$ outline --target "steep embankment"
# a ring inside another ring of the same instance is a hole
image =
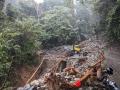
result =
[[[51,69],[55,64],[56,66],[56,64],[58,61],[66,59],[64,55],[65,53],[64,46],[58,46],[60,47],[56,47],[49,50],[38,51],[37,55],[38,54],[39,54],[37,58],[39,59],[39,63],[35,66],[26,66],[22,67],[17,70],[16,69],[16,74],[19,76],[17,80],[18,80],[17,85],[16,83],[16,87],[20,86],[24,86],[29,79],[30,81],[29,82],[31,82],[33,80],[37,79],[41,77],[47,72],[50,70],[51,70]],[[41,63],[42,59],[44,59],[44,62],[43,63],[37,72],[31,80],[30,80],[30,79],[32,75],[37,69],[38,67]],[[44,53],[44,58],[41,57],[43,56],[39,53]]]

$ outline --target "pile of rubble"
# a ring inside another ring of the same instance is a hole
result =
[[[69,57],[65,57],[65,51],[63,47],[56,48],[52,51],[47,51],[47,53],[44,57],[43,59],[47,60],[47,64],[48,63],[46,71],[42,74],[38,80],[35,80],[28,84],[23,87],[16,89],[19,90],[68,90],[66,89],[67,85],[68,85],[76,80],[80,80],[78,79],[82,76],[86,69],[95,64],[98,60],[100,54],[102,50],[104,45],[102,45],[99,43],[94,41],[94,42],[90,40],[86,40],[86,41],[80,43],[81,48],[81,52],[79,54],[75,54],[75,55]],[[65,69],[71,67],[73,67],[77,69],[79,73],[75,75],[69,74]]]

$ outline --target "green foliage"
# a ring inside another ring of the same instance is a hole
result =
[[[6,9],[6,13],[10,20],[12,20],[12,21],[18,17],[19,13],[19,11],[14,7],[10,4],[8,4]]]
[[[8,38],[4,38],[4,35],[6,34],[2,33],[0,35],[0,80],[3,81],[4,81],[5,77],[7,77],[7,74],[11,65],[11,61],[8,56],[7,50],[5,50],[9,47],[6,41],[7,39]],[[2,83],[3,82],[0,83],[1,85]]]
[[[31,20],[29,21],[28,19],[27,21],[17,22],[17,26],[16,24],[17,30],[16,28],[17,32],[16,30],[15,33],[18,32],[16,33],[20,35],[18,35],[14,36],[13,40],[11,40],[11,46],[14,46],[15,50],[15,54],[13,54],[17,61],[16,60],[17,64],[26,64],[24,63],[32,64],[34,62],[33,58],[34,60],[33,56],[37,48],[38,48],[37,43],[37,35],[35,31],[34,33],[34,24]]]
[[[100,14],[100,19],[101,17],[99,28],[100,31],[105,31],[108,37],[108,40],[111,42],[115,42],[113,41],[118,42],[120,41],[120,0],[99,0],[101,1],[97,2],[96,6],[94,7],[96,7],[96,11]]]
[[[41,19],[42,26],[44,30],[45,30],[47,34],[43,36],[44,40],[43,38],[42,43],[43,46],[46,45],[49,47],[50,46],[56,46],[56,44],[59,45],[65,44],[72,43],[75,41],[73,40],[70,42],[71,39],[75,39],[76,35],[75,37],[76,33],[73,31],[73,27],[72,23],[73,23],[72,21],[74,20],[72,16],[72,14],[70,14],[70,12],[69,8],[63,7],[57,7],[45,13],[43,17]],[[48,43],[52,45],[48,45],[47,44]]]
[[[36,31],[38,30],[36,28],[40,29],[38,25],[33,21],[35,20],[27,19],[27,20],[12,22],[11,22],[8,20],[4,20],[4,21],[1,26],[0,37],[0,79],[1,81],[0,86],[3,82],[2,81],[7,78],[8,80],[8,74],[11,69],[17,67],[27,64],[30,65],[36,64],[37,63],[37,59],[36,61],[34,55],[36,51],[39,47],[38,39],[37,39],[39,34],[41,33]],[[34,30],[35,29],[37,30]]]
[[[12,62],[9,57],[9,55],[7,51],[7,50],[9,47],[8,40],[8,36],[7,38],[6,33],[7,35],[6,30],[9,30],[8,26],[7,28],[6,25],[8,23],[4,22],[3,21],[3,25],[0,26],[1,27],[0,36],[0,79],[1,81],[0,85],[4,82],[1,82],[3,81],[7,78],[10,66],[11,66],[11,62]]]
[[[108,15],[109,15],[108,18],[108,22],[109,22],[108,26],[108,30],[107,30],[109,38],[111,39],[109,40],[116,41],[120,41],[120,4],[117,5],[110,11]]]

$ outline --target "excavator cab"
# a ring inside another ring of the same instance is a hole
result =
[[[81,50],[80,45],[73,45],[73,51],[76,53],[80,53]]]
[[[65,46],[64,48],[66,51],[66,56],[72,56],[76,54],[79,54],[81,50],[80,45],[79,44],[75,44],[72,46]]]

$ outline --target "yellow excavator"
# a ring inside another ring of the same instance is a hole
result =
[[[80,53],[81,49],[79,44],[75,45],[73,45],[73,51],[76,53]]]
[[[76,54],[79,54],[81,50],[80,45],[79,44],[75,44],[71,47],[65,47],[65,49],[67,52],[66,51],[66,56],[72,56]]]

